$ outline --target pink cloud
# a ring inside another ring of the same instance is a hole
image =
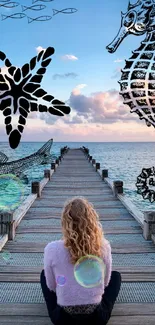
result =
[[[76,112],[77,116],[81,118],[81,124],[84,117],[85,121],[89,120],[92,123],[99,123],[108,124],[115,123],[118,121],[122,121],[137,120],[138,123],[138,116],[136,119],[136,114],[131,114],[129,109],[127,105],[123,105],[122,99],[118,91],[114,90],[103,92],[93,93],[89,96],[86,96],[80,93],[80,89],[77,93],[73,90],[69,99],[70,105]]]

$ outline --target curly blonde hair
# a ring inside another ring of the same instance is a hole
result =
[[[74,264],[82,257],[88,255],[94,255],[99,257],[103,256],[103,251],[104,235],[101,224],[99,221],[99,217],[92,204],[86,199],[82,197],[73,197],[71,200],[67,200],[64,206],[61,217],[61,222],[63,235],[64,245],[69,250],[71,257],[71,263]]]

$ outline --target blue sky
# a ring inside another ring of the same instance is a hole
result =
[[[105,0],[56,0],[51,2],[46,3],[39,1],[33,4],[47,4],[47,9],[39,12],[35,12],[30,10],[26,12],[29,17],[35,17],[43,15],[52,15],[52,9],[77,8],[79,12],[69,15],[60,13],[55,16],[49,21],[28,23],[26,18],[18,20],[9,18],[0,22],[1,38],[1,45],[0,50],[6,53],[8,57],[14,65],[21,66],[30,60],[36,53],[36,48],[41,47],[46,48],[52,45],[55,49],[55,53],[52,61],[44,77],[42,84],[43,88],[56,97],[65,101],[69,99],[73,90],[79,85],[84,85],[80,92],[83,96],[90,97],[92,93],[103,93],[107,94],[111,90],[119,91],[119,86],[118,81],[120,77],[119,69],[124,67],[124,61],[131,56],[131,51],[139,47],[140,43],[144,36],[139,37],[129,36],[125,39],[114,54],[109,54],[106,47],[115,37],[120,27],[121,15],[121,11],[127,12],[128,0],[113,0],[109,1]],[[134,124],[132,133],[136,135],[130,137],[131,131],[125,137],[126,141],[144,141],[147,136],[154,142],[153,127],[147,128],[144,122],[140,122],[140,128],[144,130],[145,135],[141,138],[142,130],[138,138]],[[109,134],[103,133],[101,140],[97,129],[95,140],[108,142],[107,137],[112,141],[116,140],[120,141],[122,137],[122,133],[116,137],[115,130],[112,134],[112,128]],[[75,139],[81,141],[83,140],[92,141],[92,130],[89,134],[79,133]],[[10,15],[21,11],[20,7],[9,10],[1,7],[0,12],[2,14]],[[78,74],[76,78],[58,78],[54,81],[53,76],[56,74],[64,75],[70,73]],[[7,138],[2,126],[4,117],[0,114],[0,119],[1,125],[0,134],[3,140]],[[30,6],[32,5],[32,0],[18,0],[19,4]],[[61,141],[68,138],[66,133],[61,135],[57,132],[56,139]],[[61,56],[71,55],[77,58],[76,60],[63,60]],[[24,142],[29,138],[27,130],[23,136]],[[40,123],[36,118],[36,126],[41,127]],[[137,115],[137,127],[139,127],[139,120]],[[77,129],[85,125],[76,125]],[[124,135],[125,129],[123,124],[122,131]],[[122,62],[114,62],[119,59]],[[125,107],[128,112],[129,107]],[[73,133],[69,132],[69,137]],[[105,130],[108,124],[106,123]],[[41,126],[46,127],[47,125]]]
[[[19,66],[27,62],[32,57],[36,55],[35,49],[39,46],[46,48],[52,45],[55,49],[53,60],[48,69],[47,75],[44,79],[44,85],[48,88],[52,90],[54,94],[64,99],[68,98],[73,88],[78,84],[88,84],[83,93],[88,94],[92,92],[109,90],[111,88],[115,88],[120,89],[116,79],[110,78],[115,74],[115,70],[124,65],[124,59],[128,58],[130,51],[135,49],[140,43],[139,37],[130,36],[121,44],[116,53],[112,54],[108,53],[105,47],[113,40],[120,26],[120,12],[127,10],[128,1],[124,0],[113,0],[109,1],[97,0],[56,0],[51,2],[47,2],[47,9],[39,12],[27,11],[27,15],[31,17],[35,17],[52,13],[52,9],[77,8],[79,12],[69,15],[60,13],[54,17],[51,21],[43,22],[33,22],[29,25],[26,18],[20,20],[8,19],[0,22],[1,26],[1,48],[11,59],[13,63]],[[69,72],[73,72],[78,74],[77,78],[64,80],[59,79],[53,81],[52,76],[55,74],[64,74]],[[59,57],[66,54],[74,54],[79,59],[76,61],[61,61]],[[1,13],[5,13],[9,15],[16,12],[21,12],[17,8],[11,9],[1,9]],[[19,0],[19,2],[28,6],[32,6],[32,0]],[[119,63],[113,62],[118,59],[123,59],[123,62]],[[34,4],[41,4],[44,2],[39,1]]]

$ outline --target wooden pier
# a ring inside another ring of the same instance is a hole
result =
[[[62,207],[67,198],[75,196],[83,196],[93,203],[99,215],[104,230],[105,236],[111,243],[113,260],[113,269],[121,272],[123,282],[118,298],[113,310],[109,325],[155,325],[155,319],[155,212],[142,213],[123,195],[123,182],[119,181],[112,182],[108,177],[108,170],[101,171],[99,163],[89,155],[89,149],[76,149],[62,150],[61,155],[52,166],[50,170],[45,170],[45,176],[42,182],[36,182],[32,184],[32,193],[15,213],[3,215],[3,224],[1,216],[1,229],[6,226],[6,234],[0,236],[1,250],[0,255],[0,325],[7,325],[47,325],[51,324],[44,301],[39,281],[41,271],[43,267],[43,252],[45,246],[48,242],[62,238],[60,218]],[[6,250],[11,254],[7,261],[3,255]]]

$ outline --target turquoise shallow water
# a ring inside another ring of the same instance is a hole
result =
[[[80,147],[84,145],[89,148],[91,154],[96,160],[96,162],[100,162],[102,169],[109,169],[109,177],[114,180],[118,179],[124,181],[124,192],[136,205],[141,211],[148,210],[155,210],[155,202],[151,204],[148,200],[143,200],[142,196],[138,194],[135,185],[137,177],[141,172],[142,168],[147,168],[155,166],[155,142],[151,143],[88,143],[68,142],[62,143],[58,142],[53,144],[51,152],[55,155],[59,156],[60,148],[66,145],[71,148]],[[37,151],[44,143],[34,142],[29,143],[21,143],[19,147],[15,150],[12,150],[8,145],[8,143],[0,143],[0,150],[4,153],[9,157],[9,161],[18,159],[25,156],[29,155]],[[31,189],[31,181],[37,180],[41,180],[43,177],[43,172],[45,168],[49,169],[50,165],[45,165],[41,166],[36,166],[24,173],[29,177],[29,185],[24,185],[25,191],[25,197],[30,193]]]

